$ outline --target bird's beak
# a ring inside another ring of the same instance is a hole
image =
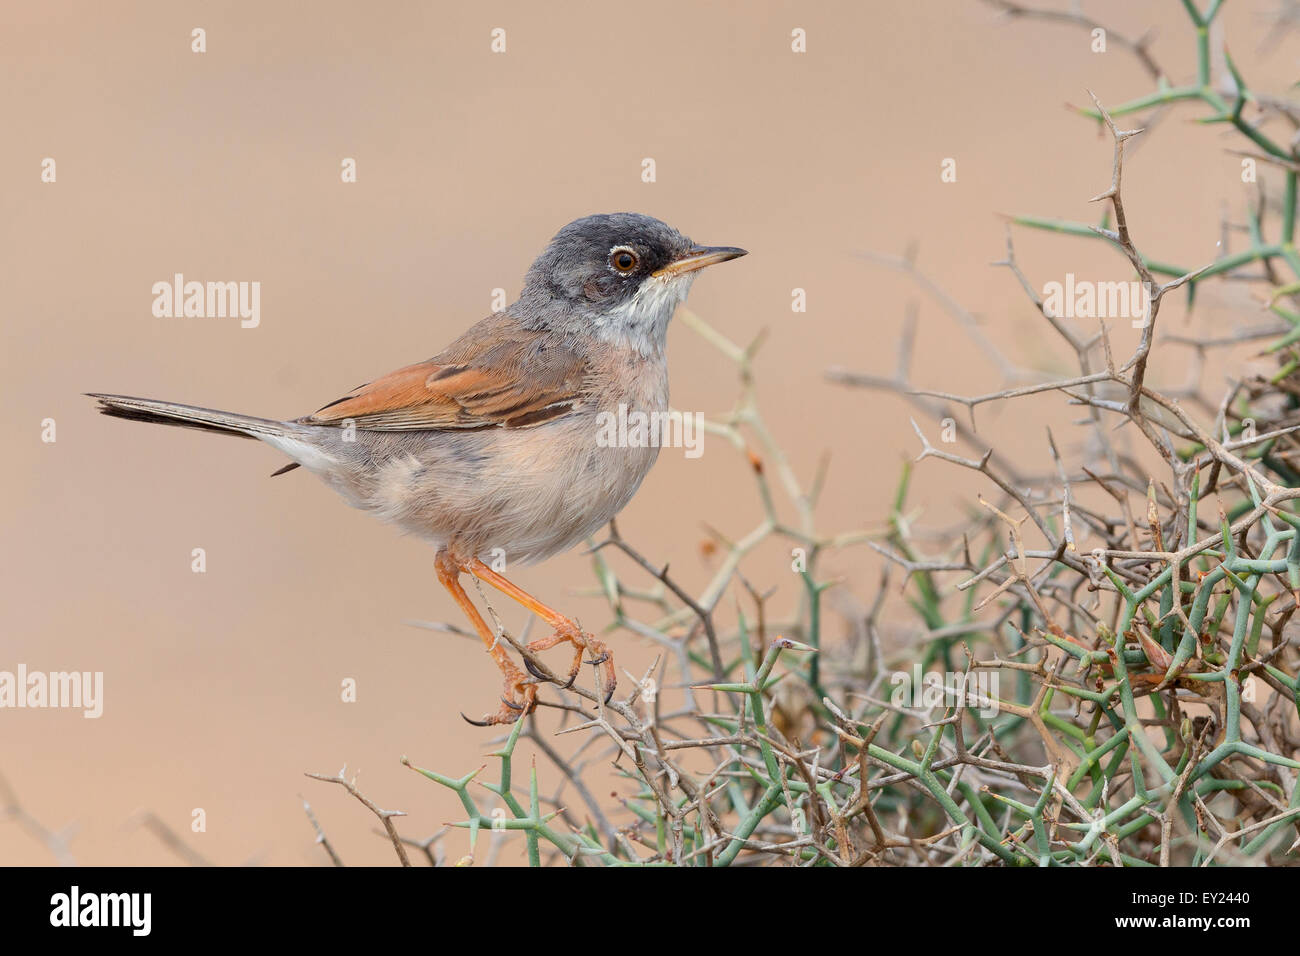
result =
[[[652,273],[653,277],[660,278],[674,277],[698,270],[717,263],[723,262],[746,255],[748,250],[735,247],[711,247],[695,246],[669,264]]]

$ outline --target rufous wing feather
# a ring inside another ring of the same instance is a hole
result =
[[[388,431],[531,427],[567,414],[582,401],[589,365],[584,355],[542,340],[539,334],[495,317],[482,321],[438,357],[399,369],[357,389],[299,421],[307,424],[340,425],[350,420],[359,429]]]

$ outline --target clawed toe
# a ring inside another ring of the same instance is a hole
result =
[[[561,643],[572,643],[575,648],[574,657],[567,679],[561,688],[567,689],[573,685],[584,662],[584,654],[591,655],[585,662],[597,667],[604,667],[602,686],[606,692],[604,703],[609,702],[617,685],[612,655],[608,648],[593,636],[582,631],[577,626],[557,628],[552,636],[531,642],[528,646],[529,651],[538,652],[552,648]],[[535,676],[542,677],[534,667],[525,660],[526,666]]]
[[[483,720],[473,720],[461,712],[462,718],[471,725],[481,727],[515,723],[519,718],[532,712],[536,705],[537,685],[527,682],[522,673],[516,670],[507,674],[505,692],[500,698],[503,706],[494,714],[484,715]]]
[[[604,703],[608,704],[612,698],[617,687],[617,679],[613,661],[613,656],[608,647],[593,637],[586,635],[586,648],[592,656],[588,663],[602,670],[603,682],[598,680],[598,686],[603,685],[605,692]]]
[[[581,669],[584,648],[580,643],[575,650],[574,656],[568,676],[568,677],[562,689],[568,689],[572,687]]]
[[[551,682],[557,680],[554,676],[543,672],[525,656],[523,662],[525,667],[534,678],[540,681]],[[573,684],[580,670],[582,651],[580,646],[575,656],[575,662],[565,682],[558,686],[562,689],[569,689]],[[533,646],[529,644],[529,650],[537,650]]]
[[[605,682],[606,692],[603,703],[608,704],[613,697],[617,686],[617,680],[612,665],[612,656],[607,654],[601,661],[605,666]]]

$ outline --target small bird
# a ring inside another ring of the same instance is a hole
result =
[[[341,494],[347,502],[434,544],[436,574],[469,619],[505,679],[501,707],[473,725],[511,723],[536,706],[537,684],[516,667],[459,582],[465,572],[496,588],[541,618],[554,632],[527,645],[534,652],[568,643],[575,648],[567,686],[571,685],[587,652],[607,701],[617,686],[612,655],[605,645],[570,619],[521,589],[481,559],[503,555],[509,564],[530,564],[569,548],[609,522],[631,499],[657,457],[659,447],[614,447],[599,440],[601,414],[668,411],[667,326],[702,268],[747,254],[740,248],[699,246],[665,223],[643,214],[617,213],[583,217],[562,228],[528,270],[519,299],[477,323],[439,354],[363,385],[305,417],[280,421],[149,399],[88,392],[104,415],[261,439],[293,460],[275,475],[303,466]]]

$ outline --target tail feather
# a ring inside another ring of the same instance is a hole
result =
[[[218,432],[249,438],[260,438],[264,436],[283,436],[286,431],[285,424],[270,420],[170,402],[107,394],[85,393],[97,400],[100,413],[111,417]]]

